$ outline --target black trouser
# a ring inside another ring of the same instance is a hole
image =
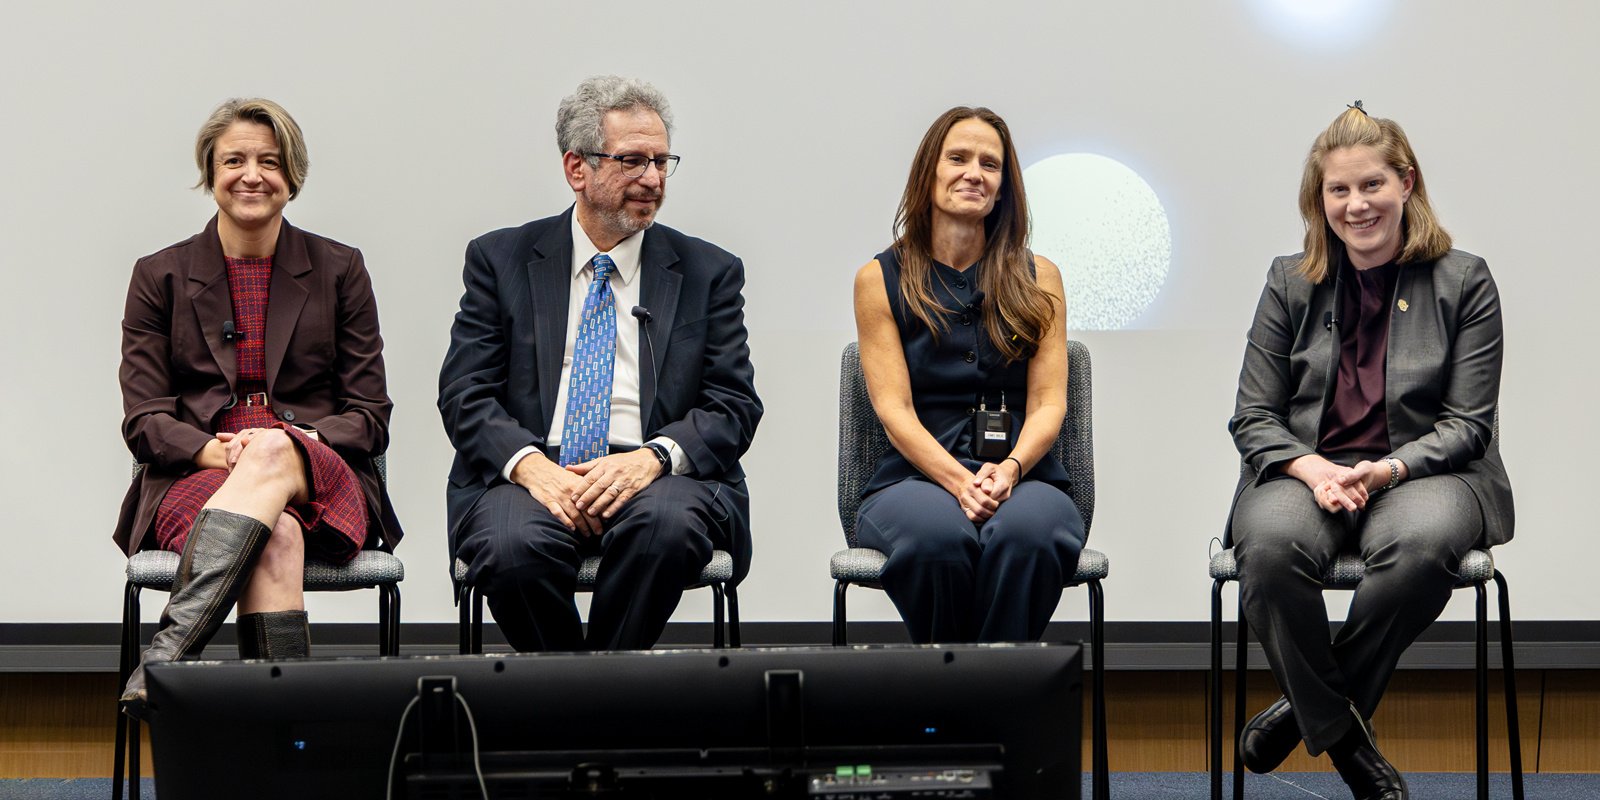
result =
[[[489,489],[460,525],[457,555],[469,565],[467,580],[487,598],[491,612],[508,642],[518,651],[648,649],[657,641],[685,589],[696,581],[715,549],[729,549],[728,521],[715,498],[722,485],[681,476],[663,476],[633,497],[605,526],[599,541],[571,532],[520,486],[502,483]],[[588,637],[584,637],[574,597],[579,563],[589,555],[603,555],[591,601]]]
[[[856,534],[861,545],[883,551],[889,556],[881,577],[882,586],[903,617],[913,642],[1028,641],[1040,639],[1059,601],[1065,580],[1073,575],[1085,540],[1082,518],[1071,498],[1055,487],[1038,481],[1023,481],[990,519],[980,524],[968,520],[955,497],[926,479],[910,479],[877,491],[861,503]]]
[[[1403,651],[1441,614],[1457,581],[1460,558],[1478,542],[1483,528],[1482,512],[1473,491],[1455,475],[1436,475],[1406,481],[1393,489],[1372,494],[1365,510],[1358,513],[1329,513],[1316,506],[1310,489],[1298,480],[1284,477],[1246,488],[1234,510],[1232,533],[1239,570],[1243,613],[1262,645],[1276,680],[1291,703],[1308,751],[1315,756],[1339,740],[1350,726],[1349,703],[1368,719],[1373,715]],[[1352,599],[1346,621],[1331,642],[1320,577],[1338,553],[1360,552],[1367,569]]]

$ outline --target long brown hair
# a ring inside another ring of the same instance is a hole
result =
[[[918,147],[894,222],[894,251],[901,265],[898,288],[906,308],[932,330],[936,339],[950,324],[948,309],[942,308],[933,295],[932,241],[933,199],[938,165],[946,136],[958,122],[976,118],[997,130],[1003,147],[1002,181],[995,205],[984,221],[985,243],[978,288],[983,292],[991,312],[983,314],[983,325],[991,343],[1011,362],[1037,351],[1055,317],[1051,296],[1036,285],[1028,249],[1029,221],[1021,170],[1006,122],[988,108],[961,106],[945,111],[929,128]]]
[[[1343,147],[1368,146],[1374,148],[1384,163],[1403,179],[1409,169],[1413,174],[1413,189],[1403,206],[1402,223],[1403,244],[1395,262],[1402,264],[1434,259],[1443,255],[1452,247],[1452,239],[1440,224],[1429,202],[1421,169],[1404,131],[1393,120],[1370,117],[1357,103],[1339,115],[1315,140],[1305,162],[1299,196],[1299,206],[1305,226],[1304,253],[1297,270],[1310,283],[1320,283],[1328,276],[1331,256],[1343,257],[1344,245],[1327,223],[1322,194],[1324,176],[1323,161],[1330,152]]]

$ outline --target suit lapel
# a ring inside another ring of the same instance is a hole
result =
[[[265,329],[266,349],[265,365],[267,386],[270,393],[275,384],[291,339],[308,296],[312,269],[303,236],[285,220],[282,224],[274,256]]]
[[[1438,300],[1434,293],[1430,270],[1421,264],[1408,264],[1398,267],[1393,296],[1389,299],[1389,329],[1385,360],[1385,396],[1386,414],[1391,443],[1405,441],[1404,435],[1396,432],[1397,423],[1403,423],[1404,398],[1413,392],[1415,380],[1412,376],[1420,374],[1415,368],[1418,359],[1440,358],[1439,344],[1447,339],[1437,327]],[[1396,349],[1395,342],[1406,342],[1406,348]],[[1406,310],[1402,311],[1399,303],[1404,300]]]
[[[526,266],[535,329],[534,352],[538,387],[545,432],[552,430],[565,347],[573,252],[570,229],[573,210],[569,208],[556,225],[550,227],[534,245],[534,256]]]
[[[195,261],[189,265],[188,274],[190,298],[200,329],[211,354],[225,376],[231,392],[236,388],[237,372],[235,349],[231,344],[223,341],[221,329],[223,323],[232,319],[231,295],[226,275],[225,264],[217,232],[217,221],[215,215],[198,238]]]
[[[647,229],[641,251],[641,304],[651,312],[652,321],[640,327],[639,352],[647,355],[650,362],[648,369],[641,369],[640,384],[640,407],[642,432],[647,439],[652,432],[651,416],[657,392],[657,377],[663,367],[677,312],[682,276],[675,268],[679,257],[658,229]],[[650,332],[646,338],[646,326]]]

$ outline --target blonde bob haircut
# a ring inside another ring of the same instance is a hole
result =
[[[1344,246],[1327,223],[1322,193],[1324,177],[1323,162],[1328,154],[1341,148],[1363,146],[1372,147],[1387,166],[1403,179],[1409,169],[1413,177],[1413,188],[1403,207],[1401,223],[1403,242],[1396,261],[1401,264],[1430,260],[1443,256],[1452,247],[1452,239],[1440,224],[1429,202],[1422,171],[1404,131],[1392,120],[1369,116],[1357,103],[1341,114],[1316,138],[1306,159],[1299,196],[1299,207],[1305,225],[1304,252],[1298,267],[1299,274],[1312,283],[1320,283],[1329,275],[1331,257],[1344,258]]]
[[[309,171],[309,159],[304,138],[300,127],[285,109],[273,101],[261,98],[233,98],[224,102],[213,111],[198,133],[195,148],[195,160],[202,177],[195,186],[211,193],[215,180],[214,150],[217,141],[232,124],[239,121],[259,123],[271,129],[277,141],[282,162],[282,170],[292,199],[297,197]]]

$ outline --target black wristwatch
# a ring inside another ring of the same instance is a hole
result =
[[[650,442],[652,443],[646,443],[642,446],[651,451],[656,457],[660,465],[660,471],[657,477],[671,473],[672,464],[669,452],[666,447],[658,443]]]

